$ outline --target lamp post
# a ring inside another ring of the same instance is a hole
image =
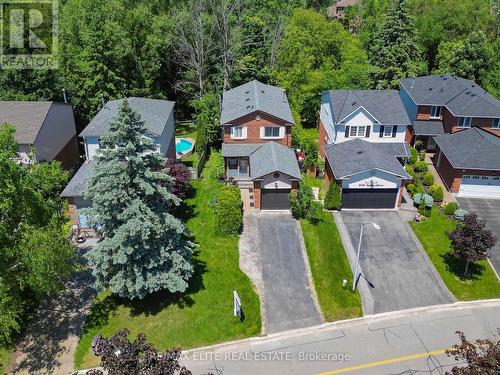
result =
[[[354,292],[356,288],[356,282],[358,275],[359,260],[360,256],[362,239],[364,226],[368,224],[372,224],[375,229],[380,230],[381,228],[379,225],[373,222],[366,222],[362,223],[361,228],[358,246],[357,252],[357,256],[355,266],[355,271],[353,277],[353,286],[352,291]]]

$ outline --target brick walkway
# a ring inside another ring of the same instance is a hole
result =
[[[436,184],[442,187],[444,195],[443,196],[443,200],[445,203],[456,202],[456,199],[454,195],[448,191],[434,165],[431,158],[434,154],[432,154],[426,153],[425,157],[425,161],[428,167],[428,171],[434,176],[434,184]]]

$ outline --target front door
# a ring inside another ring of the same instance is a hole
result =
[[[239,162],[239,177],[247,177],[249,176],[248,169],[248,160],[244,159],[240,159]]]

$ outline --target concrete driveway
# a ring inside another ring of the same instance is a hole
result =
[[[361,271],[373,286],[372,288],[365,279],[360,278],[358,286],[361,294],[364,314],[371,314],[453,302],[454,298],[445,286],[424,250],[408,224],[404,222],[396,211],[343,211],[335,216],[351,265],[355,264],[356,252],[359,241],[360,228],[363,222],[375,222],[382,228],[378,231],[371,225],[366,225],[364,229],[360,262]]]
[[[489,252],[491,264],[492,264],[497,274],[500,275],[500,199],[469,198],[464,198],[456,197],[457,200],[462,208],[468,211],[477,213],[482,219],[486,220],[486,226],[497,236],[497,243]]]
[[[240,241],[240,267],[252,280],[256,286],[260,295],[263,320],[263,333],[273,333],[290,329],[301,328],[318,324],[322,322],[314,290],[310,278],[309,267],[301,233],[298,222],[288,213],[266,213],[257,212],[244,216],[244,228]]]

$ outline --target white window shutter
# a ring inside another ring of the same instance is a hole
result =
[[[284,138],[285,136],[285,126],[280,126],[279,132],[279,136],[280,138]]]
[[[265,135],[265,131],[263,126],[260,126],[260,138],[263,139]]]
[[[247,126],[243,126],[242,129],[242,138],[245,139],[247,138]]]
[[[230,127],[230,138],[233,139],[234,139],[234,127]]]

